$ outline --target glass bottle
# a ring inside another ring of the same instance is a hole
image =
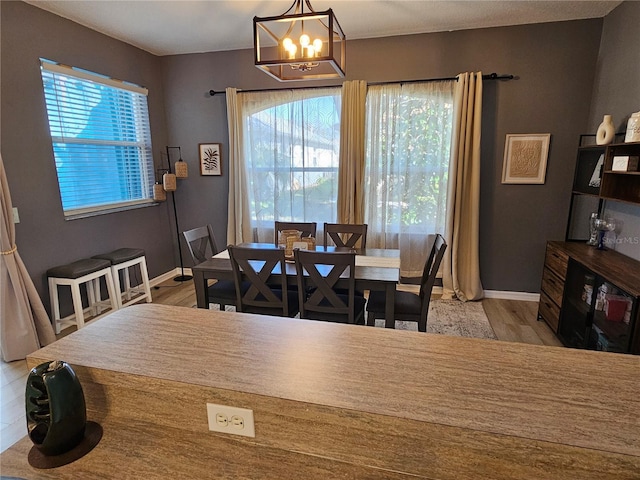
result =
[[[588,241],[587,240],[587,245],[594,246],[598,245],[598,230],[596,226],[596,222],[598,219],[598,213],[594,212],[595,213],[591,213],[589,223],[590,233],[590,237]]]

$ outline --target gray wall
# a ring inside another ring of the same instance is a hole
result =
[[[14,206],[18,207],[21,222],[16,225],[17,246],[28,270],[45,303],[49,304],[45,273],[48,268],[129,245],[145,249],[150,273],[153,277],[174,268],[176,262],[172,240],[171,217],[167,204],[70,221],[64,220],[58,187],[41,81],[39,57],[45,58],[137,83],[149,88],[149,108],[153,143],[157,151],[167,141],[160,58],[24,3],[1,1],[0,5],[1,19],[1,150]]]
[[[42,57],[126,79],[149,87],[152,136],[157,163],[166,144],[180,146],[190,169],[189,179],[180,180],[176,195],[181,230],[211,222],[221,246],[226,242],[228,155],[225,95],[208,96],[209,89],[223,90],[227,85],[240,88],[293,88],[320,84],[340,84],[342,80],[283,84],[271,79],[254,67],[251,50],[157,57],[21,2],[0,2],[2,42],[1,145],[14,203],[20,209],[21,223],[17,225],[17,245],[44,299],[47,292],[44,282],[46,268],[121,246],[138,246],[146,250],[152,277],[169,270],[178,264],[170,204],[73,221],[63,221],[37,61]],[[605,19],[605,34],[599,56],[602,19],[348,41],[348,78],[379,82],[451,76],[463,71],[513,73],[519,78],[508,82],[485,82],[481,179],[481,278],[486,289],[538,292],[546,240],[563,239],[579,134],[594,131],[602,114],[599,104],[615,106],[600,92],[620,76],[603,70],[603,65],[612,63],[619,68],[630,65],[638,55],[638,42],[633,43],[632,25],[638,24],[638,4],[626,2]],[[505,135],[508,133],[552,133],[551,147],[545,185],[501,185]],[[198,174],[197,143],[222,142],[224,162],[222,177],[203,177]],[[616,106],[603,113],[612,113],[619,124],[623,116],[638,110],[637,69],[631,87],[637,87],[630,102],[626,93],[607,89]],[[619,32],[623,25],[625,46],[632,50],[618,61],[621,49]]]
[[[598,50],[602,20],[591,20],[348,41],[348,79],[363,79],[369,82],[405,80],[451,76],[464,71],[511,73],[518,76],[517,80],[506,82],[485,82],[481,190],[481,275],[485,289],[535,292],[539,290],[546,240],[564,238],[578,137],[586,128]],[[218,142],[223,143],[223,177],[191,177],[182,183],[189,186],[178,191],[181,227],[187,228],[212,222],[219,244],[226,240],[228,176],[226,109],[224,95],[206,96],[209,89],[222,90],[228,86],[245,89],[264,88],[293,88],[315,84],[311,82],[283,84],[271,79],[253,66],[252,51],[237,51],[163,57],[163,70],[168,126],[173,144],[180,145],[192,171],[197,171],[197,143]],[[552,133],[552,140],[545,185],[501,185],[501,177],[505,137],[506,133]]]
[[[624,132],[629,117],[632,113],[640,111],[640,40],[638,30],[640,23],[640,1],[623,3],[605,18],[596,72],[596,77],[589,119],[589,131],[595,132],[605,114],[612,114],[618,132]],[[624,254],[640,260],[640,206],[608,201],[604,213],[614,218],[618,224],[616,231],[617,242],[614,248]]]

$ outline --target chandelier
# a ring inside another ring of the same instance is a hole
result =
[[[346,38],[332,10],[317,12],[313,10],[309,0],[295,0],[288,10],[279,16],[258,18],[254,16],[254,43],[255,65],[279,81],[312,80],[345,76]]]

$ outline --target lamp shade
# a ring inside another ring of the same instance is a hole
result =
[[[154,185],[153,193],[153,197],[154,201],[158,202],[162,201],[166,201],[166,192],[163,187],[163,185],[158,182]]]
[[[187,178],[188,176],[188,166],[186,162],[185,162],[181,159],[179,159],[179,161],[175,163],[174,168],[175,166],[175,174],[177,178]]]
[[[254,43],[255,65],[269,75],[280,81],[313,80],[328,78],[345,77],[346,38],[331,8],[321,12],[314,12],[308,0],[295,0],[290,9],[282,15],[262,18],[254,17]],[[307,5],[309,12],[304,13],[304,5]]]
[[[165,173],[163,176],[163,187],[165,191],[175,191],[177,187],[176,175],[172,173]]]

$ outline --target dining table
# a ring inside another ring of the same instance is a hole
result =
[[[355,286],[357,290],[381,291],[385,292],[385,328],[395,328],[394,309],[394,299],[396,287],[400,279],[400,251],[396,249],[350,248],[330,246],[316,246],[314,250],[322,252],[340,252],[351,251],[356,253],[355,262]],[[233,280],[233,272],[228,250],[225,249],[209,259],[193,267],[192,271],[198,308],[209,309],[209,304],[207,289],[209,280]],[[288,285],[295,286],[297,283],[295,262],[288,259],[285,264]],[[270,243],[240,243],[241,247],[269,249],[279,248]],[[337,281],[336,288],[347,287],[347,278]]]

